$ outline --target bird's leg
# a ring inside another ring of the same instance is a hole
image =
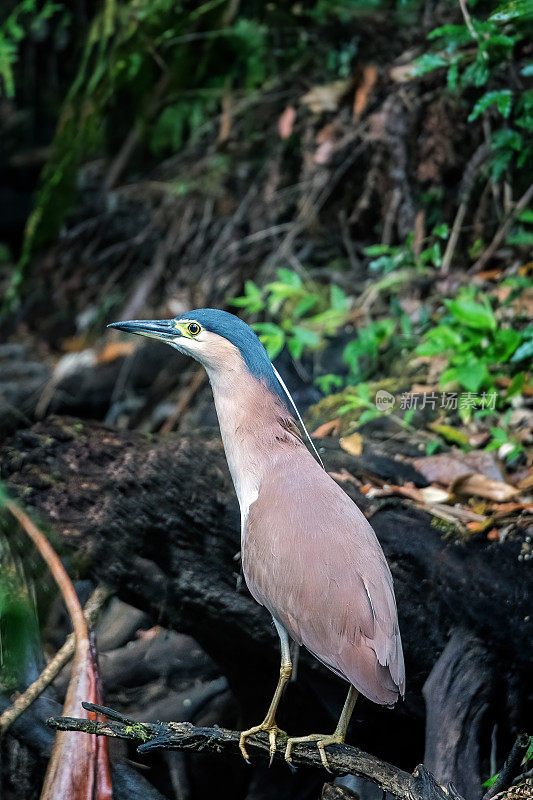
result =
[[[280,639],[281,645],[281,662],[279,678],[274,694],[266,715],[264,721],[260,724],[242,732],[240,736],[239,745],[240,750],[246,761],[249,761],[245,745],[245,742],[248,737],[263,731],[267,732],[269,736],[270,762],[271,764],[276,750],[276,739],[277,735],[280,731],[275,721],[275,716],[284,688],[290,677],[292,669],[292,665],[290,655],[290,648],[288,635],[284,628],[274,619],[274,623]]]
[[[334,733],[332,735],[316,734],[300,737],[292,737],[288,739],[285,754],[285,759],[290,765],[292,761],[291,755],[294,744],[316,742],[320,755],[322,763],[326,770],[331,771],[327,759],[325,751],[325,747],[332,744],[339,744],[344,742],[347,730],[359,692],[351,685],[346,700]]]

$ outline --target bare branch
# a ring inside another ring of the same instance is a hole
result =
[[[221,755],[235,755],[241,758],[239,751],[239,732],[216,727],[197,727],[187,722],[153,723],[135,722],[110,709],[83,702],[84,709],[108,716],[108,723],[68,717],[52,718],[47,721],[48,725],[56,730],[85,732],[89,734],[142,741],[137,750],[141,753],[162,749],[215,753]],[[331,772],[335,775],[353,774],[371,781],[401,800],[459,800],[459,796],[454,792],[439,786],[433,776],[420,764],[412,775],[357,748],[346,745],[336,745],[327,749]],[[317,748],[311,744],[297,747],[293,754],[293,765],[323,769]],[[251,755],[269,759],[269,747],[268,736],[260,734],[246,743]],[[284,742],[280,740],[276,754],[276,759],[283,760]]]

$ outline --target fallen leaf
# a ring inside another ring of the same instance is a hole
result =
[[[340,440],[340,447],[351,455],[356,456],[360,456],[362,452],[363,442],[361,435],[358,433],[354,433],[347,437],[342,437]]]
[[[421,496],[424,502],[429,504],[434,503],[444,503],[450,499],[450,494],[446,491],[439,487],[429,486],[430,487],[425,487],[419,490]]]
[[[512,486],[504,482],[490,479],[483,474],[475,473],[460,478],[455,481],[451,488],[453,493],[468,496],[472,495],[498,501],[503,501],[508,500],[518,494],[518,490]]]
[[[281,139],[285,140],[291,136],[296,118],[296,111],[293,106],[287,106],[280,116],[278,122],[278,131]]]
[[[332,83],[314,87],[301,98],[301,102],[305,105],[315,114],[319,114],[328,111],[337,111],[341,100],[348,90],[351,82],[347,80],[332,81]]]
[[[497,519],[514,514],[518,511],[523,512],[533,512],[533,503],[512,502],[507,503],[503,503],[496,505],[492,516]]]
[[[500,278],[503,270],[498,268],[493,268],[495,269],[486,270],[476,273],[473,277],[474,280],[478,279],[481,281],[496,280]]]
[[[464,446],[469,446],[468,436],[461,431],[451,426],[436,422],[428,424],[428,427],[448,441]]]
[[[119,341],[108,343],[97,355],[98,363],[105,363],[113,361],[117,358],[130,355],[136,348],[136,343],[133,341],[126,341],[124,342]]]
[[[473,473],[480,473],[489,478],[496,481],[503,481],[504,479],[492,455],[484,451],[472,451],[468,453],[446,453],[413,459],[413,466],[431,483],[436,482],[445,486],[449,487],[457,480]]]
[[[340,418],[336,418],[318,426],[311,434],[312,437],[317,438],[321,438],[337,434],[339,429]]]
[[[328,162],[334,150],[334,143],[331,141],[326,141],[318,147],[313,156],[313,162],[319,165],[323,165]]]
[[[533,470],[530,470],[529,474],[525,477],[520,480],[517,484],[517,488],[522,491],[533,489]]]
[[[362,80],[355,93],[353,107],[353,116],[354,120],[359,119],[367,105],[369,97],[376,82],[378,75],[378,71],[375,65],[369,64],[364,67],[363,71]]]

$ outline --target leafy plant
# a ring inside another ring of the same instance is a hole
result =
[[[494,387],[496,377],[503,374],[503,365],[507,365],[507,371],[512,372],[512,366],[521,347],[529,341],[527,330],[520,332],[514,329],[501,327],[488,298],[472,289],[463,289],[454,300],[446,300],[445,305],[448,311],[437,326],[433,327],[424,334],[422,343],[416,349],[417,355],[430,356],[447,356],[447,365],[440,377],[440,386],[455,382],[470,392],[478,392],[481,388],[489,389]]]
[[[348,319],[351,302],[342,289],[334,285],[328,288],[312,283],[306,284],[298,274],[290,270],[282,268],[277,271],[278,280],[267,284],[262,290],[252,281],[246,281],[244,295],[233,299],[232,304],[245,310],[251,314],[265,312],[276,320],[256,323],[252,326],[260,337],[271,359],[275,358],[286,345],[293,358],[299,360],[305,352],[317,350],[323,347],[328,336],[332,336]]]
[[[425,242],[427,246],[421,250],[420,254],[416,255],[413,249],[414,234],[410,234],[404,244],[396,245],[377,244],[364,248],[365,255],[370,256],[369,269],[374,272],[382,272],[386,274],[402,268],[414,268],[420,272],[426,267],[439,268],[442,264],[442,241],[448,239],[449,229],[445,222],[434,227],[430,235]]]
[[[15,80],[14,69],[19,57],[19,49],[21,44],[29,35],[38,36],[40,31],[54,15],[62,11],[65,25],[68,21],[68,15],[62,3],[58,3],[48,0],[41,4],[36,0],[20,0],[11,12],[0,26],[0,92],[9,98],[13,98],[15,94]]]
[[[425,53],[416,61],[416,73],[421,75],[445,68],[449,92],[463,94],[470,105],[468,122],[472,122],[482,115],[491,118],[491,178],[495,183],[515,162],[518,169],[532,163],[533,155],[533,89],[519,89],[516,81],[501,81],[515,60],[515,54],[530,38],[533,32],[533,15],[526,1],[509,0],[485,20],[468,14],[463,24],[448,24],[437,28],[430,32],[427,39],[436,47],[436,51]],[[533,62],[519,64],[519,72],[523,79],[533,74]],[[509,84],[518,88],[508,88]]]

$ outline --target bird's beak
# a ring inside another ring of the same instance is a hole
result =
[[[140,320],[124,321],[112,323],[106,327],[113,328],[124,331],[129,333],[141,335],[160,340],[170,342],[181,336],[181,332],[176,326],[175,320]]]

